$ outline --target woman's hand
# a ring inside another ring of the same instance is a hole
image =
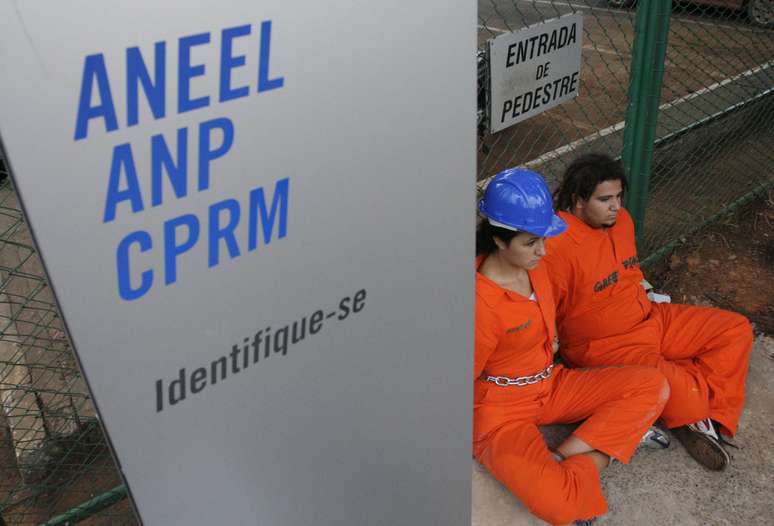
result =
[[[553,353],[556,354],[558,351],[560,346],[558,337],[554,337],[552,344],[553,349]]]

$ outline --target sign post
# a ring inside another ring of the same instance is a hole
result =
[[[389,2],[357,4],[185,0],[93,3],[0,0],[0,58],[4,71],[0,97],[0,138],[12,175],[86,379],[139,514],[145,525],[204,524],[329,525],[468,524],[470,485],[470,401],[473,275],[472,271],[474,142],[475,6],[471,2],[414,1],[412,18]],[[445,22],[428,47],[424,17],[442,10]]]

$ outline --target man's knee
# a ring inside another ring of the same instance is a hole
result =
[[[748,318],[744,315],[743,314],[731,311],[726,311],[729,312],[732,316],[732,318],[734,318],[738,324],[746,328],[750,329],[750,323]]]
[[[734,328],[739,332],[741,336],[749,340],[751,344],[753,337],[753,332],[752,327],[748,318],[741,314],[735,312],[731,312],[732,318],[734,321]]]
[[[753,338],[753,331],[749,319],[745,316],[736,312],[718,309],[716,312],[716,322],[720,325],[725,328],[724,332],[724,336],[730,340],[734,344],[747,350],[751,349]]]

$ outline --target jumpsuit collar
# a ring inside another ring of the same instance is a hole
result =
[[[570,213],[565,211],[558,211],[557,214],[568,223],[568,231],[563,235],[566,235],[578,244],[582,243],[584,239],[591,235],[604,235],[607,233],[617,232],[619,230],[618,226],[623,222],[631,222],[630,214],[623,206],[620,210],[618,220],[615,225],[607,229],[599,229],[591,227],[582,220]]]
[[[494,307],[499,299],[505,296],[514,301],[533,301],[528,298],[514,291],[502,287],[478,271],[480,267],[487,255],[476,256],[475,264],[477,283],[477,291],[490,307]],[[538,303],[540,303],[540,292],[536,284],[537,280],[533,271],[527,270],[533,292],[537,295]]]
[[[627,238],[626,229],[621,227],[622,222],[630,223],[631,219],[626,209],[621,208],[618,220],[614,226],[606,229],[601,229],[593,228],[588,225],[582,220],[568,212],[562,211],[557,213],[568,223],[568,230],[566,235],[578,245],[583,245],[583,242],[590,237],[595,236],[599,239],[607,238],[611,241],[614,255],[614,259],[618,260],[621,250],[627,246]]]
[[[592,228],[583,221],[572,214],[564,211],[559,211],[558,215],[567,222],[568,226],[567,232],[564,234],[580,246],[586,238],[592,235],[605,235],[605,230]]]

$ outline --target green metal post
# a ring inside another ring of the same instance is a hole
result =
[[[626,172],[630,180],[630,190],[626,198],[626,206],[633,217],[637,234],[638,243],[642,241],[644,220],[654,153],[654,144],[663,80],[665,58],[671,11],[671,0],[655,0],[639,3],[636,24],[635,48],[633,52],[629,99],[624,136],[624,150],[622,156]]]
[[[76,507],[69,510],[63,514],[55,517],[40,526],[67,526],[75,524],[89,517],[106,508],[127,497],[127,491],[125,486],[120,485],[105,493],[101,494],[90,500]]]
[[[654,28],[653,32],[654,40],[651,67],[650,82],[645,97],[646,111],[642,146],[643,150],[643,156],[641,162],[641,170],[635,197],[637,201],[638,221],[635,222],[639,242],[641,242],[644,232],[644,222],[655,151],[655,142],[664,72],[664,64],[668,39],[671,10],[671,0],[654,2]]]
[[[649,10],[645,2],[638,3],[635,22],[635,35],[630,70],[630,80],[628,94],[628,101],[624,133],[622,159],[623,166],[631,186],[636,186],[639,169],[639,151],[636,147],[637,126],[640,122],[641,100],[645,89],[644,84],[646,80],[644,60],[644,55],[647,42],[647,31]],[[626,207],[633,213],[633,207],[631,202],[632,190],[626,197]]]

